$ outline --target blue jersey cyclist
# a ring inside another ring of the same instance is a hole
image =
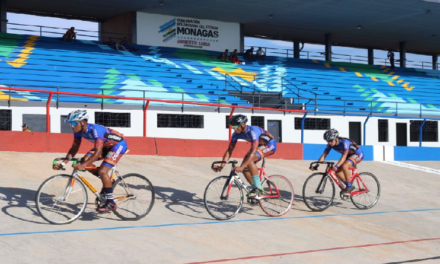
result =
[[[238,140],[241,139],[251,143],[250,149],[244,158],[240,166],[235,167],[235,172],[243,172],[247,180],[254,189],[247,195],[251,198],[258,196],[258,194],[264,194],[264,191],[261,185],[258,168],[256,164],[258,161],[275,153],[277,148],[276,141],[270,133],[259,127],[255,126],[250,126],[246,124],[248,121],[247,117],[243,115],[236,115],[231,118],[230,124],[234,131],[228,148],[223,157],[223,161],[228,161],[232,155],[234,149]],[[213,170],[217,172],[222,170],[225,164],[213,166]]]
[[[103,160],[101,166],[95,171],[90,171],[94,174],[99,176],[103,184],[103,188],[102,193],[105,193],[106,199],[106,203],[97,209],[98,213],[114,211],[117,207],[114,201],[112,183],[108,175],[111,168],[116,165],[127,149],[127,144],[122,134],[112,129],[96,124],[87,123],[89,118],[86,110],[77,110],[70,113],[67,117],[66,121],[72,128],[74,132],[74,138],[72,146],[68,152],[66,158],[74,157],[78,151],[81,144],[82,138],[94,143],[94,148],[89,151],[80,162],[74,166],[74,169],[79,170],[83,170],[97,160]],[[54,169],[57,170],[64,166],[69,161],[65,161],[54,165]]]
[[[354,188],[351,182],[351,174],[349,168],[354,166],[361,162],[364,156],[362,151],[360,147],[353,141],[347,138],[339,137],[339,132],[335,129],[330,129],[324,133],[324,140],[326,140],[328,144],[322,155],[318,161],[324,161],[328,154],[332,149],[342,154],[341,158],[333,168],[333,169],[340,180],[346,183],[346,188],[341,192],[345,194],[349,194]],[[317,167],[311,168],[313,171]]]

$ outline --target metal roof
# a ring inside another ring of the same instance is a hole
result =
[[[264,36],[271,39],[296,40],[312,43],[323,43],[325,33],[331,33],[334,45],[364,48],[391,49],[398,50],[400,41],[405,41],[408,52],[427,54],[440,54],[440,2],[419,0],[240,0],[163,0],[164,5],[160,5],[161,0],[96,0],[92,1],[76,0],[15,0],[8,2],[8,10],[12,12],[42,14],[50,16],[54,16],[102,21],[122,13],[133,11],[231,22],[242,23],[245,36]]]

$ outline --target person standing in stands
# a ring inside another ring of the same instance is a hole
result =
[[[254,58],[254,53],[253,55],[254,49],[252,46],[251,48],[245,51],[244,56],[250,60],[252,61]]]
[[[238,58],[238,53],[237,49],[233,49],[235,50],[231,53],[230,58],[231,61],[236,64],[239,64],[240,62]]]
[[[259,48],[256,52],[256,59],[257,61],[260,57],[262,60],[265,60],[266,54],[262,49],[260,46]]]
[[[32,132],[29,128],[27,124],[23,124],[22,129],[23,132]]]
[[[65,34],[64,34],[62,38],[64,42],[65,41],[70,41],[74,40],[76,43],[76,32],[74,31],[75,29],[76,28],[72,27],[71,28],[67,30]]]
[[[224,49],[226,50],[217,57],[223,62],[228,62],[229,60],[229,51],[228,49]]]
[[[389,60],[391,67],[391,69],[394,69],[395,68],[394,61],[394,54],[392,50],[389,50],[387,56]]]

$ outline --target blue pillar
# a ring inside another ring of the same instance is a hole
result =
[[[422,134],[423,130],[423,127],[426,121],[426,119],[424,119],[420,127],[419,143],[420,148],[422,146],[423,132]]]
[[[332,61],[332,35],[330,33],[326,33],[328,34],[325,34],[325,60],[328,61]]]
[[[400,42],[399,44],[400,60],[400,67],[406,67],[406,42]]]
[[[363,141],[363,145],[366,145],[366,134],[367,136],[366,129],[366,125],[370,117],[371,116],[367,116],[366,120],[365,120],[363,128],[364,128],[364,134]]]
[[[301,142],[303,145],[304,141],[304,124],[307,114],[307,113],[306,111],[302,119],[301,126]]]

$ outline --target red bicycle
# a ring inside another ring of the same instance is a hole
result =
[[[337,178],[334,169],[333,171],[334,162],[311,162],[310,168],[319,166],[319,164],[327,164],[326,171],[325,173],[314,173],[308,177],[303,187],[303,199],[308,208],[314,211],[323,211],[331,205],[335,196],[335,182],[342,191],[345,187],[345,184]],[[356,167],[348,168],[352,173],[351,181],[354,188],[352,192],[344,194],[340,193],[341,199],[346,200],[350,198],[353,204],[360,209],[368,209],[373,207],[378,202],[380,195],[380,185],[378,180],[372,173],[366,172],[358,173]]]
[[[239,212],[243,205],[244,197],[243,192],[249,193],[252,189],[244,183],[234,169],[238,161],[217,161],[212,163],[212,167],[216,164],[224,163],[233,165],[229,176],[220,176],[213,179],[207,186],[204,195],[204,201],[205,207],[211,216],[219,220],[225,220],[233,218]],[[254,204],[258,203],[264,212],[270,216],[281,216],[287,213],[293,204],[294,196],[294,190],[292,185],[288,179],[281,175],[275,175],[267,176],[264,170],[265,160],[263,159],[262,167],[259,170],[261,183],[266,194],[255,198],[248,198],[248,203]]]

